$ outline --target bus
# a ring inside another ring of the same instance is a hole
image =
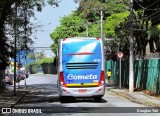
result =
[[[95,99],[97,101],[101,101],[101,98],[104,96],[105,92],[105,68],[104,63],[105,65],[104,55],[104,51],[103,42],[101,38],[87,38],[78,37],[74,38],[70,38],[60,39],[58,43],[57,62],[58,67],[57,68],[58,76],[58,80],[57,82],[60,100],[62,102],[66,101],[68,98],[73,97],[91,97]]]

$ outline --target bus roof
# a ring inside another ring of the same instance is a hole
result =
[[[98,40],[102,38],[89,37],[73,37],[71,38],[63,38],[63,41],[67,39],[86,39],[84,40],[89,39],[97,39]]]

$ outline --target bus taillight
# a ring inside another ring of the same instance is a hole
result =
[[[60,84],[62,87],[66,87],[66,85],[64,81],[64,77],[63,72],[60,72]]]
[[[105,74],[104,71],[101,71],[100,80],[99,84],[97,85],[100,86],[104,85]]]

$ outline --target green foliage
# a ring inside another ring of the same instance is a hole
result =
[[[54,58],[45,58],[41,59],[38,63],[40,65],[44,63],[53,63]]]
[[[157,36],[160,38],[160,25],[156,25],[158,26],[154,26],[149,29],[148,34],[148,39],[150,39],[153,35],[154,37]]]
[[[106,17],[107,17],[111,15],[111,14],[124,12],[128,10],[130,8],[128,7],[129,1],[124,2],[123,0],[106,0],[106,2],[102,3],[101,0],[81,0],[78,10],[77,10],[79,14],[80,17],[81,15],[81,17],[86,19],[90,22],[94,22],[100,19],[100,9],[103,9],[104,19],[105,21]]]
[[[154,52],[155,50],[155,45],[154,47],[155,43],[158,50],[160,47],[160,40],[159,31],[157,27],[160,23],[160,17],[159,13],[160,1],[158,0],[135,0],[137,1],[133,1],[133,8],[138,14],[139,15],[135,15],[134,20],[138,22],[134,22],[137,24],[136,29],[139,31],[134,32],[134,36],[136,39],[136,41],[135,46],[137,50],[136,51],[142,51],[143,49],[143,55],[145,55],[145,51],[147,43],[147,42],[149,43],[150,51],[150,52]],[[138,53],[141,54],[141,53],[142,52]],[[141,31],[138,30],[140,29]],[[160,51],[159,49],[158,51]],[[134,52],[136,53],[138,52]]]
[[[129,0],[107,0],[106,5],[107,12],[111,15],[113,14],[126,12],[127,11],[129,10]]]
[[[54,43],[55,44],[51,45],[51,47],[52,51],[56,54],[58,40],[62,38],[67,38],[71,37],[78,36],[85,31],[85,20],[76,15],[76,12],[73,12],[73,13],[67,16],[63,17],[60,21],[61,25],[60,23],[60,26],[57,27],[54,32],[50,34],[51,37]]]
[[[36,62],[31,62],[31,63],[27,65],[28,70],[29,69],[31,74],[33,74],[37,73],[39,68],[42,66],[40,65]]]
[[[41,60],[42,59],[46,58],[46,56],[44,52],[45,51],[39,51],[41,52],[36,52],[34,55],[35,59],[36,57],[37,62]]]
[[[103,25],[103,34],[108,38],[115,38],[114,43],[112,47],[116,51],[115,47],[119,46],[121,51],[122,51],[126,54],[129,54],[129,46],[130,26],[131,23],[129,17],[130,12],[129,11],[130,1],[128,0],[106,0],[108,1],[102,3],[102,1],[100,0],[80,0],[78,9],[73,13],[69,15],[62,18],[60,26],[57,27],[54,32],[50,35],[54,43],[51,46],[52,51],[56,54],[58,39],[63,38],[65,38],[77,36],[85,36],[86,34],[86,30],[85,26],[82,26],[78,23],[82,22],[84,23],[88,22],[88,30],[89,36],[95,37],[99,37],[100,35],[100,22],[97,21],[100,20],[100,10],[103,9],[103,19],[105,22]],[[159,29],[157,28],[153,28],[151,27],[159,23],[158,13],[157,9],[159,8],[159,1],[152,0],[148,0],[147,2],[143,0],[135,0],[137,1],[133,1],[133,10],[134,8],[132,23],[133,21],[133,26],[134,32],[133,30],[134,42],[134,53],[137,54],[145,54],[145,50],[147,43],[147,38],[153,38],[156,34],[156,42],[157,40],[157,36],[159,39]],[[158,42],[155,44],[159,46]],[[153,3],[157,2],[157,4]],[[150,10],[153,9],[155,10]],[[77,27],[79,26],[80,28]]]
[[[32,52],[31,51],[28,55],[28,57],[29,59],[36,60],[35,54]]]
[[[9,48],[13,47],[13,43],[10,42],[15,40],[9,40],[15,37],[15,30],[17,31],[16,35],[19,43],[22,43],[16,45],[22,49],[27,49],[29,44],[32,44],[33,42],[31,36],[33,33],[33,25],[30,21],[31,16],[32,17],[34,17],[34,11],[42,11],[42,8],[47,4],[58,6],[58,4],[57,0],[1,0],[0,5],[0,48],[1,46],[0,53],[0,61],[2,62],[0,65],[1,69],[5,69],[5,67],[9,65],[8,60],[9,57],[14,57],[12,56],[16,53],[13,53],[13,49],[11,52]],[[35,25],[34,27],[35,30]],[[16,30],[15,28],[16,26]]]
[[[152,24],[152,26],[156,26],[156,25],[160,24],[160,19],[159,21],[160,17],[159,15],[160,1],[158,0],[133,0],[133,8],[137,11],[143,10],[145,14],[143,18],[148,18],[148,20],[150,20]]]
[[[98,10],[99,10],[102,5],[100,1],[98,0],[81,0],[80,5],[79,3],[79,7],[77,11],[79,16],[86,19],[90,22],[95,22],[99,19],[100,15]],[[104,3],[103,6],[104,8]]]
[[[38,69],[42,67],[40,66],[45,63],[53,63],[53,61],[54,57],[50,58],[44,58],[37,62],[32,62],[27,65],[27,68],[30,69],[31,72],[33,73],[37,73]]]
[[[101,3],[101,1],[99,0],[82,0],[79,2],[79,6],[77,10],[71,14],[62,18],[60,21],[60,26],[57,27],[54,32],[50,34],[51,37],[54,43],[51,46],[52,51],[56,54],[57,49],[58,45],[57,44],[59,39],[64,38],[79,36],[80,37],[85,37],[87,32],[86,31],[86,26],[88,23],[88,33],[89,37],[100,37],[100,9],[105,9],[103,12],[104,15],[103,20],[105,20],[107,16],[110,16],[111,14],[124,12],[125,11],[129,8],[128,7],[122,0],[108,0],[107,3]],[[109,32],[104,29],[104,31],[106,36],[113,36],[114,34],[114,28],[109,29],[111,27],[106,27],[108,28]],[[115,27],[117,25],[113,23],[112,23]],[[106,25],[104,25],[104,28],[105,28]],[[123,17],[122,15],[121,18],[122,16],[121,20]],[[129,1],[125,2],[128,3],[128,2]],[[117,17],[119,18],[121,16]],[[108,25],[108,22],[107,23]]]
[[[106,25],[104,27],[104,31],[106,35],[107,38],[111,38],[115,37],[115,31],[116,27],[118,27],[120,23],[124,22],[126,17],[128,17],[129,13],[128,10],[127,12],[121,13],[112,14],[111,16],[107,17],[106,21],[105,22]]]

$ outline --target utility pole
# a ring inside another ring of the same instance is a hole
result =
[[[16,96],[16,60],[17,46],[17,24],[16,20],[17,16],[17,1],[15,4],[15,16],[14,29],[14,39],[15,37],[14,46],[14,91],[13,95]]]
[[[129,92],[134,92],[134,66],[132,65],[134,65],[133,50],[133,43],[134,45],[133,41],[134,43],[133,34],[133,0],[130,0],[130,37],[129,42],[130,46],[129,51],[130,51],[129,56]]]
[[[25,35],[25,44],[24,57],[25,59],[24,60],[25,74],[25,82],[24,80],[25,89],[27,89],[26,82],[26,72],[27,74],[26,67],[26,62],[27,48],[27,42],[26,44],[27,40],[27,5],[28,5],[26,1],[25,11],[24,9],[25,17],[25,29],[24,27],[25,31],[24,29]]]
[[[100,36],[104,43],[103,32],[103,11],[102,4],[101,5],[101,11],[100,9],[101,18],[100,23],[101,21],[101,32]],[[106,3],[109,1],[107,0],[101,0],[101,3]]]
[[[86,24],[86,35],[88,38],[88,21]]]
[[[24,56],[25,60],[24,63],[25,67],[24,65],[25,69],[25,81],[24,80],[25,89],[27,89],[26,82],[26,78],[27,74],[26,73],[27,73],[26,68],[26,60],[27,62],[26,56],[27,58],[26,54],[27,54],[25,49]]]
[[[103,41],[103,11],[102,6],[100,12],[101,16],[100,20],[101,24],[101,27],[100,36]]]

